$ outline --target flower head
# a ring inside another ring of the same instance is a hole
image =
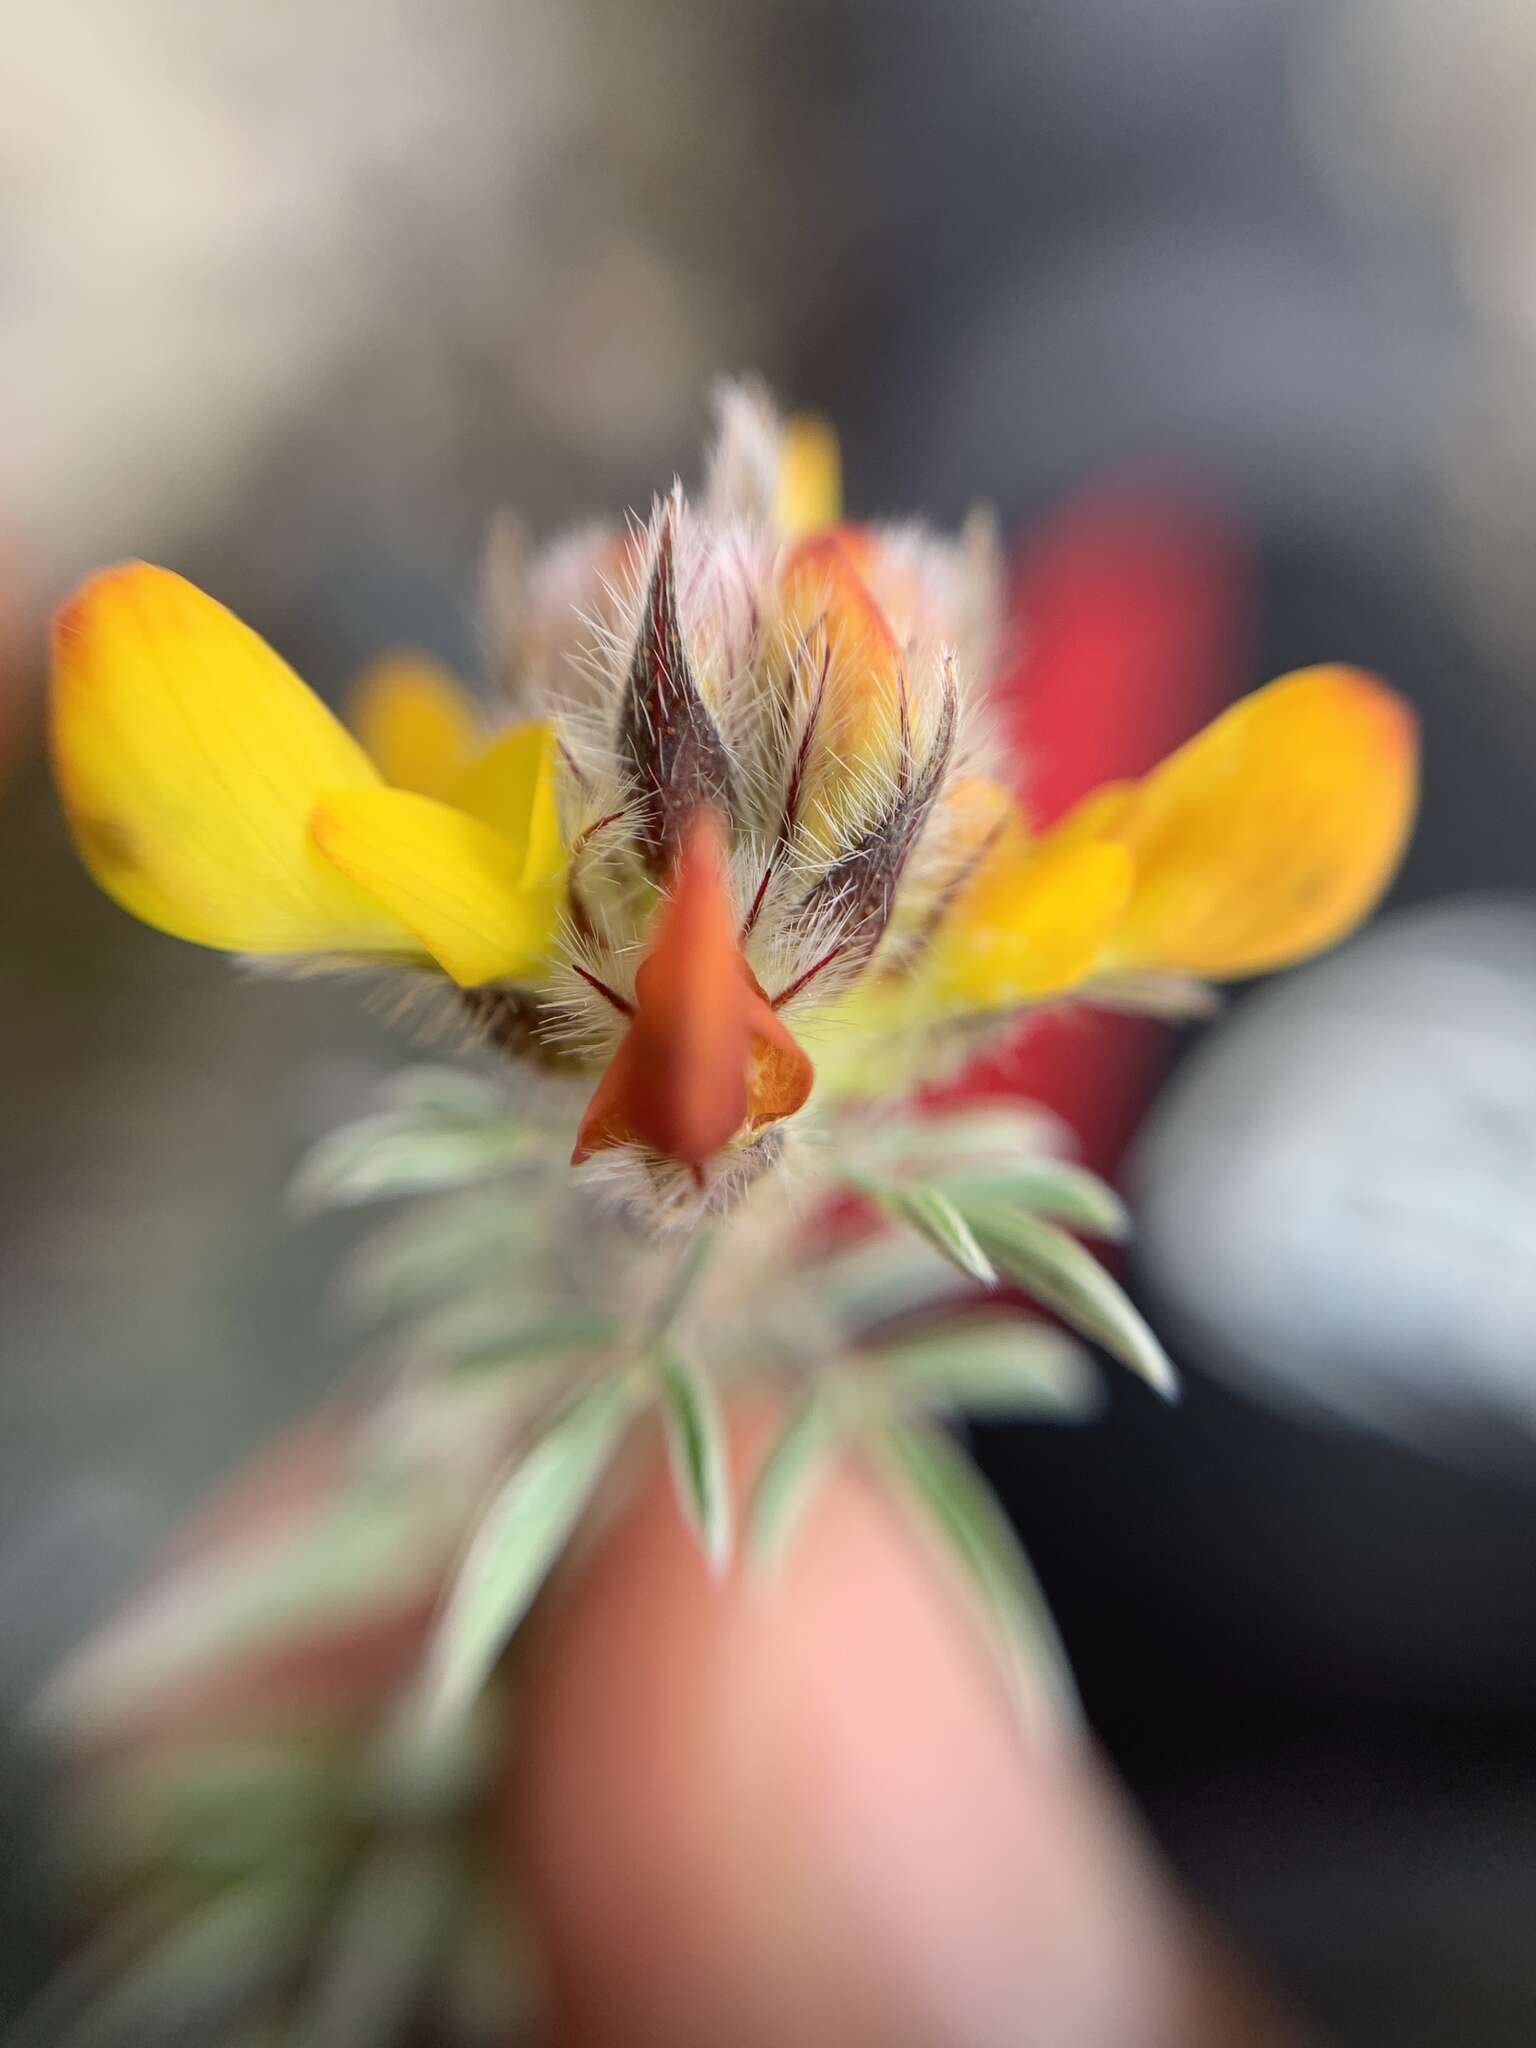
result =
[[[726,875],[724,831],[717,811],[704,805],[693,816],[651,944],[635,975],[631,1022],[583,1116],[572,1161],[578,1164],[602,1150],[633,1145],[688,1168],[698,1178],[742,1130],[753,1133],[801,1109],[812,1088],[812,1065],[768,1002],[741,951]]]
[[[950,541],[918,528],[840,524],[835,441],[820,424],[783,425],[754,388],[723,394],[719,434],[698,503],[675,488],[639,527],[587,529],[538,555],[501,527],[488,560],[488,613],[515,721],[487,735],[452,678],[425,662],[393,660],[366,680],[353,737],[249,628],[170,571],[130,563],[89,580],[56,622],[53,733],[58,779],[80,854],[107,892],[148,923],[204,944],[291,961],[372,965],[446,979],[488,1036],[541,1062],[588,1072],[591,1097],[574,1135],[577,1164],[600,1154],[641,1188],[724,1200],[779,1155],[786,1124],[819,1098],[909,1086],[1033,1004],[1071,996],[1168,1005],[1203,984],[1265,971],[1333,943],[1369,911],[1394,871],[1415,804],[1413,718],[1386,686],[1353,668],[1306,669],[1242,701],[1140,782],[1099,789],[1044,835],[1034,833],[990,738],[986,700],[1000,627],[996,544],[984,518]]]

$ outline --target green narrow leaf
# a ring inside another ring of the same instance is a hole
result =
[[[461,1186],[501,1173],[530,1156],[536,1142],[524,1127],[511,1122],[452,1124],[388,1113],[345,1126],[321,1141],[302,1163],[290,1186],[290,1200],[302,1213]]]
[[[346,1779],[333,1748],[270,1738],[232,1738],[196,1743],[183,1739],[162,1755],[144,1757],[132,1770],[109,1774],[57,1801],[52,1827],[70,1868],[119,1886],[142,1879],[145,1868],[169,1864],[214,1879],[254,1878],[335,1822],[347,1797]]]
[[[394,1334],[399,1349],[446,1367],[491,1367],[500,1362],[529,1364],[542,1337],[550,1353],[567,1356],[585,1349],[597,1349],[617,1325],[595,1312],[566,1307],[557,1299],[540,1299],[502,1273],[494,1285],[470,1290],[397,1322]]]
[[[1070,1335],[1046,1323],[1016,1315],[995,1315],[947,1318],[919,1332],[879,1346],[869,1354],[883,1387],[901,1400],[950,1406],[983,1416],[1078,1421],[1096,1413],[1101,1404],[1101,1383],[1089,1356]]]
[[[618,1376],[600,1382],[562,1414],[511,1474],[485,1513],[469,1546],[429,1656],[425,1681],[427,1713],[434,1724],[467,1711],[547,1577],[614,1455],[635,1403],[634,1390]]]
[[[978,1239],[1003,1274],[1110,1351],[1168,1400],[1178,1398],[1178,1378],[1154,1334],[1113,1278],[1081,1244],[1054,1225],[1039,1218],[998,1206],[979,1206],[969,1211],[969,1219]]]
[[[510,1107],[506,1091],[487,1077],[459,1066],[427,1063],[404,1068],[391,1075],[380,1090],[380,1100],[391,1109],[414,1115],[460,1122],[510,1120]]]
[[[156,2045],[220,2038],[250,2004],[282,1985],[299,1960],[319,1901],[312,1882],[291,1871],[263,1882],[236,1886],[188,1908],[142,1943],[118,1923],[108,1922],[102,1934],[68,1965],[7,2035],[12,2048],[152,2048]]]
[[[971,1105],[950,1115],[939,1112],[888,1120],[865,1141],[872,1157],[913,1168],[936,1169],[945,1164],[992,1159],[1011,1160],[1058,1155],[1070,1141],[1070,1132],[1055,1114],[1038,1105],[1012,1100]]]
[[[359,1319],[380,1321],[431,1305],[445,1297],[460,1298],[473,1287],[503,1277],[515,1266],[525,1218],[524,1205],[507,1204],[503,1190],[481,1188],[431,1196],[378,1227],[355,1249],[342,1270],[340,1290],[349,1312]]]
[[[823,1388],[813,1387],[792,1411],[757,1473],[748,1514],[747,1545],[754,1567],[770,1571],[781,1561],[817,1487],[841,1448],[844,1433]]]
[[[933,1181],[964,1212],[983,1202],[1011,1206],[1045,1216],[1090,1235],[1117,1241],[1130,1234],[1130,1216],[1116,1192],[1095,1174],[1074,1163],[1043,1158],[963,1164],[937,1171]]]
[[[360,1479],[317,1513],[278,1530],[255,1529],[247,1539],[210,1547],[170,1566],[153,1588],[64,1664],[43,1691],[38,1710],[44,1720],[74,1730],[104,1733],[201,1674],[225,1668],[232,1658],[253,1658],[270,1645],[389,1610],[421,1589],[432,1567],[435,1524],[422,1499],[389,1480]]]
[[[923,1244],[915,1244],[907,1230],[882,1227],[878,1231],[804,1269],[804,1276],[841,1326],[855,1333],[922,1308],[932,1308],[957,1298],[956,1272],[950,1260]]]
[[[614,1317],[589,1310],[574,1309],[531,1315],[520,1321],[508,1314],[504,1329],[458,1352],[453,1362],[465,1372],[492,1372],[507,1367],[526,1368],[546,1361],[553,1362],[577,1354],[594,1354],[617,1348],[625,1334],[624,1325]]]
[[[296,2040],[337,2048],[383,2048],[411,2037],[443,1952],[461,1912],[467,1884],[462,1858],[444,1837],[424,1834],[380,1841],[350,1877],[322,1935],[307,2003],[297,2017]]]
[[[1044,1595],[1009,1519],[986,1482],[955,1442],[939,1428],[893,1423],[881,1435],[889,1470],[959,1567],[978,1598],[1020,1706],[1027,1712],[1037,1706],[1041,1690],[1068,1727],[1081,1721],[1081,1705],[1066,1653]]]
[[[666,1353],[659,1364],[663,1418],[673,1482],[682,1512],[698,1539],[712,1575],[719,1577],[728,1565],[733,1545],[733,1515],[724,1424],[715,1387],[707,1375],[691,1369],[676,1357]]]
[[[868,1189],[888,1213],[908,1224],[964,1274],[990,1287],[998,1282],[995,1268],[958,1207],[943,1193],[931,1188],[900,1188],[881,1186]]]

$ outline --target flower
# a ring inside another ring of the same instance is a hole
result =
[[[1071,997],[1168,1007],[1210,983],[1263,972],[1332,944],[1368,913],[1394,872],[1415,807],[1416,735],[1407,707],[1373,676],[1337,665],[1300,671],[1239,702],[1142,780],[1098,789],[1046,833],[1035,833],[988,735],[987,702],[1000,626],[996,540],[983,517],[955,537],[839,521],[836,443],[821,424],[782,424],[755,387],[723,393],[718,437],[698,504],[674,488],[641,527],[589,529],[532,555],[514,528],[498,528],[488,560],[488,610],[514,722],[483,743],[454,679],[419,659],[393,661],[367,679],[355,740],[251,630],[170,571],[133,563],[95,576],[61,610],[55,633],[52,740],[59,784],[80,854],[108,894],[152,925],[203,944],[290,961],[370,965],[447,978],[481,1031],[534,1060],[587,1074],[593,1090],[575,1142],[576,1163],[603,1154],[658,1190],[685,1182],[722,1201],[779,1157],[786,1126],[809,1102],[914,1085],[1035,1004]]]
[[[1030,764],[1024,791],[1036,826],[1049,826],[1102,780],[1138,778],[1232,699],[1252,621],[1249,553],[1222,513],[1173,481],[1144,473],[1094,479],[1032,526],[1010,553],[1009,614],[1025,628],[1011,635],[995,694],[1005,750]],[[976,1058],[930,1101],[1020,1095],[1060,1113],[1084,1164],[1112,1172],[1173,1053],[1172,1035],[1157,1018],[1128,1011],[1065,1006],[1054,1014],[1028,1013],[1025,1025]]]
[[[464,987],[537,972],[554,940],[563,854],[554,813],[552,735],[542,724],[519,724],[498,737],[454,778],[442,799],[387,785],[360,745],[263,641],[220,605],[168,570],[131,563],[92,577],[57,615],[50,730],[56,775],[77,848],[98,883],[121,905],[157,928],[206,945],[274,958],[437,966]]]

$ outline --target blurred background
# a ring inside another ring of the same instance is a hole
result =
[[[539,530],[629,503],[692,464],[715,375],[748,368],[840,424],[854,514],[999,508],[1013,563],[1022,639],[1012,699],[1047,809],[1166,750],[1229,696],[1295,664],[1338,657],[1382,670],[1425,723],[1425,815],[1391,912],[1351,947],[1193,1030],[1084,1022],[1022,1054],[1014,1076],[1070,1108],[1100,1163],[1120,1162],[1143,1225],[1132,1279],[1189,1381],[1177,1413],[1117,1387],[1108,1423],[1082,1433],[998,1429],[977,1439],[1055,1601],[1097,1728],[1187,1885],[1315,2022],[1343,2044],[1524,2044],[1536,2037],[1536,856],[1536,256],[1536,12],[1522,0],[1002,0],[334,1],[60,0],[0,13],[0,1405],[0,1611],[7,2002],[37,1971],[27,1701],[46,1670],[124,1591],[192,1503],[348,1370],[325,1287],[346,1227],[296,1227],[280,1195],[305,1143],[361,1103],[403,1047],[342,988],[241,986],[221,961],[134,927],[89,886],[63,840],[40,751],[43,619],[74,578],[121,553],[166,561],[218,593],[333,696],[372,652],[405,640],[474,666],[474,564],[487,517],[511,503]]]

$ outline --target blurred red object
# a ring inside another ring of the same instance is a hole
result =
[[[1087,487],[1017,551],[1010,587],[1009,629],[1020,651],[1008,665],[999,698],[1010,748],[1021,764],[1021,794],[1036,825],[1048,826],[1087,790],[1105,782],[1142,775],[1209,720],[1235,693],[1247,664],[1252,578],[1247,551],[1229,523],[1173,486],[1112,480]],[[1078,1136],[1086,1164],[1111,1175],[1171,1056],[1168,1028],[1148,1019],[1075,1008],[1036,1019],[1012,1044],[972,1065],[947,1099],[1008,1093],[1029,1096],[1058,1112]]]

